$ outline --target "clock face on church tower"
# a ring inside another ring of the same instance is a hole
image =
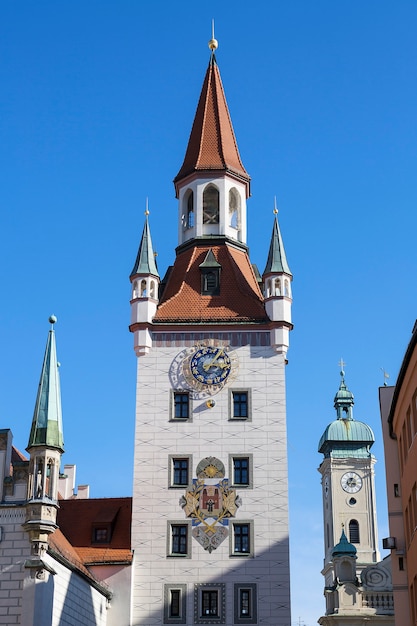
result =
[[[341,485],[343,490],[348,493],[356,493],[361,489],[362,485],[362,480],[360,476],[355,472],[346,472],[341,479]]]

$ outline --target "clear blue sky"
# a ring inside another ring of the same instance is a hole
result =
[[[151,229],[161,274],[173,261],[176,236],[176,203],[172,181],[181,165],[206,66],[212,18],[216,18],[217,57],[243,161],[252,178],[252,197],[249,202],[249,242],[251,258],[263,271],[272,227],[273,195],[277,195],[280,223],[293,275],[294,323],[287,371],[293,607],[293,622],[312,626],[324,610],[322,569],[322,516],[317,443],[327,423],[334,419],[333,398],[339,382],[338,360],[346,360],[346,382],[356,396],[355,416],[375,428],[380,536],[387,536],[383,458],[378,407],[378,386],[383,382],[381,366],[395,379],[417,314],[417,175],[417,5],[415,0],[319,1],[220,2],[54,1],[3,0],[0,5],[0,260],[2,286],[0,384],[1,427],[12,427],[17,448],[26,446],[51,312],[58,316],[56,331],[61,373],[66,451],[64,462],[77,464],[79,483],[90,483],[92,497],[131,494],[136,361],[129,332],[129,278],[143,225],[145,198],[149,196]]]

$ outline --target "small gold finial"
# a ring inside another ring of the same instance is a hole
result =
[[[146,203],[145,216],[148,216],[149,215],[148,202],[148,197],[146,197]]]
[[[218,41],[215,39],[214,34],[214,18],[212,21],[212,37],[208,43],[208,46],[212,53],[218,48]]]
[[[277,205],[276,196],[274,196],[274,207],[273,212],[276,216],[278,214],[278,210]]]

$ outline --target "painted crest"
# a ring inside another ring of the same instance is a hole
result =
[[[191,486],[180,500],[180,504],[186,516],[192,519],[192,535],[204,549],[210,552],[218,547],[228,536],[228,521],[230,517],[234,517],[241,502],[234,488],[229,488],[229,480],[224,477],[224,465],[214,457],[207,457],[200,462],[197,468],[197,477]]]

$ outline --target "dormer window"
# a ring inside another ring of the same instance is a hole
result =
[[[201,272],[201,295],[220,295],[220,275],[221,265],[217,262],[212,250],[210,249],[207,254],[204,262],[199,265]]]
[[[92,543],[109,543],[110,541],[110,527],[106,526],[104,527],[93,527],[93,532]]]
[[[214,185],[210,184],[205,189],[203,193],[203,224],[219,224],[219,191]]]

